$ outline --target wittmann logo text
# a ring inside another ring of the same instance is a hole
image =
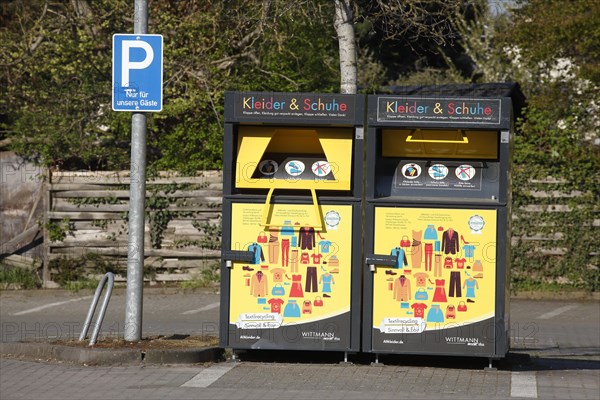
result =
[[[485,344],[480,342],[479,338],[454,337],[445,337],[446,343],[451,344],[463,344],[469,346],[485,347]]]
[[[336,335],[332,332],[323,332],[309,331],[307,332],[302,332],[302,336],[306,338],[332,338]]]
[[[473,338],[453,337],[446,337],[446,342],[451,343],[479,343],[479,339],[477,338]]]

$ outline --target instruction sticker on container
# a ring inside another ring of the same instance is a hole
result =
[[[406,160],[399,163],[394,176],[394,188],[444,189],[455,190],[482,190],[482,175],[483,163],[479,162],[474,162],[466,163],[459,161],[410,161]]]
[[[380,331],[383,333],[400,333],[405,334],[412,333],[422,333],[427,325],[423,318],[417,317],[415,318],[384,318],[380,326]]]
[[[235,325],[240,329],[272,329],[279,328],[283,320],[282,316],[278,313],[241,313]]]

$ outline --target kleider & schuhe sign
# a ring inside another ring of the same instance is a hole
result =
[[[232,110],[233,108],[233,120],[292,120],[317,121],[329,121],[354,123],[356,115],[356,95],[300,93],[283,93],[235,92],[230,94],[233,98]]]
[[[389,97],[379,97],[377,105],[377,122],[404,122],[433,124],[437,123],[448,124],[501,124],[501,99],[460,98],[435,98],[399,97],[391,96]]]

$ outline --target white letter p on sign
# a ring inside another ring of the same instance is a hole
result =
[[[154,58],[154,52],[151,46],[147,42],[140,40],[122,40],[122,73],[121,78],[122,80],[121,87],[129,87],[129,72],[133,69],[144,69],[151,65]],[[144,50],[146,55],[143,61],[130,61],[130,48],[140,48]]]

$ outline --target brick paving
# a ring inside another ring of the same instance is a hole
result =
[[[213,399],[219,398],[240,399],[285,399],[314,398],[322,399],[407,398],[415,399],[438,398],[465,398],[476,399],[509,397],[510,383],[510,371],[455,370],[415,367],[357,365],[291,364],[251,363],[241,362],[207,388],[182,387],[183,384],[209,366],[153,366],[95,367],[38,362],[10,359],[0,359],[0,396],[3,400],[40,398],[49,399],[71,399],[75,398],[98,399],[174,399],[200,398]]]
[[[212,365],[176,366],[122,366],[100,367],[29,361],[3,358],[0,362],[0,398],[4,400],[40,398],[47,399],[228,399],[365,399],[502,399],[511,398],[511,371],[382,365],[292,364],[240,362],[207,388],[181,386]],[[534,372],[537,379],[537,399],[598,399],[600,391],[600,371],[593,361],[589,369],[567,370],[542,370]]]

